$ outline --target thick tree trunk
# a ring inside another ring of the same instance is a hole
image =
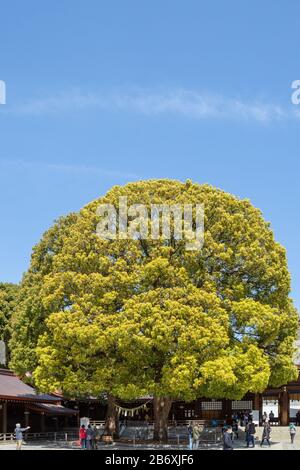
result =
[[[107,398],[108,401],[107,408],[105,427],[105,433],[113,437],[119,437],[119,421],[115,406],[115,400],[113,396],[109,394]]]
[[[172,400],[167,397],[153,397],[154,419],[154,441],[160,441],[166,443],[168,442],[168,419],[169,413],[171,409],[172,404]]]

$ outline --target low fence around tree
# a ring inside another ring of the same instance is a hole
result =
[[[137,445],[140,443],[150,443],[153,439],[154,424],[153,421],[141,421],[125,420],[120,422],[118,441],[130,444]],[[40,441],[63,442],[74,443],[79,441],[79,433],[77,428],[72,428],[68,429],[64,429],[58,432],[28,432],[24,433],[24,441]],[[187,427],[190,421],[177,421],[179,422],[170,421],[168,424],[168,439],[170,444],[181,445],[187,445],[189,440],[188,431]],[[222,431],[220,426],[216,427],[209,426],[205,421],[196,421],[200,426],[201,430],[199,442],[204,445],[217,444],[221,442],[222,436]],[[91,420],[90,424],[98,428],[100,440],[105,433],[105,422]],[[0,433],[0,443],[14,441],[15,437],[14,433]]]
[[[60,432],[44,432],[28,433],[24,433],[24,441],[36,441],[40,440],[49,441],[64,441],[68,442],[71,441],[78,440],[78,430],[71,430],[67,432],[62,431]],[[15,441],[15,433],[0,433],[0,442]]]

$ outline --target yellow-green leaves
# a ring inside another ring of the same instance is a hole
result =
[[[262,350],[254,345],[250,345],[247,348],[235,347],[230,351],[224,351],[223,357],[220,357],[213,361],[208,361],[203,364],[200,369],[200,375],[195,384],[204,395],[212,398],[223,397],[231,399],[241,399],[248,391],[253,392],[263,392],[268,385],[270,374],[270,368],[268,360],[264,355]]]
[[[9,352],[8,343],[10,339],[12,331],[11,318],[18,302],[18,298],[19,286],[15,284],[7,283],[0,283],[0,341],[4,341],[6,348],[6,361],[9,357]]]
[[[89,204],[78,213],[59,220],[45,235],[33,253],[31,266],[22,283],[19,304],[14,315],[13,354],[11,365],[19,373],[32,370],[37,385],[44,391],[57,388],[68,394],[99,394],[105,391],[126,399],[148,394],[191,400],[201,396],[240,399],[247,391],[260,392],[269,384],[283,384],[294,377],[295,369],[292,363],[294,341],[297,328],[297,314],[289,298],[290,282],[285,251],[275,240],[269,225],[263,220],[261,212],[248,202],[209,186],[168,180],[151,180],[114,187],[103,197]],[[205,242],[202,251],[186,251],[184,242],[175,238],[150,240],[102,240],[95,234],[98,222],[97,207],[102,203],[118,205],[120,196],[126,196],[129,204],[146,204],[150,212],[150,204],[203,204],[205,212]]]

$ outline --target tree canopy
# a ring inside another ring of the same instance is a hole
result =
[[[11,335],[11,331],[10,320],[14,310],[17,304],[17,300],[19,288],[18,284],[8,283],[0,283],[0,341],[3,341],[7,348]],[[9,351],[7,349],[7,355],[9,355]]]
[[[210,186],[167,180],[151,180],[114,187],[103,197],[89,204],[78,213],[59,220],[46,234],[34,250],[30,268],[21,285],[21,299],[13,319],[14,332],[11,343],[13,351],[11,365],[19,373],[31,372],[38,387],[46,391],[60,389],[66,394],[77,395],[108,393],[121,398],[135,398],[144,394],[190,401],[200,396],[239,399],[248,391],[261,392],[269,385],[279,386],[295,378],[297,373],[292,360],[298,321],[297,313],[290,298],[290,277],[284,248],[276,242],[270,226],[248,200],[242,200]],[[173,237],[168,240],[103,240],[95,233],[99,217],[96,210],[100,203],[118,204],[119,196],[127,196],[129,204],[203,204],[205,209],[205,242],[202,250],[186,251],[184,242]]]

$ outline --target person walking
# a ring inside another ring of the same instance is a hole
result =
[[[253,449],[255,446],[255,436],[256,432],[255,423],[254,425],[253,421],[249,421],[245,429],[246,434],[247,448],[249,448],[251,443]]]
[[[233,443],[232,434],[232,430],[231,426],[228,426],[223,434],[223,450],[233,450]]]
[[[192,450],[193,446],[193,428],[191,424],[191,422],[190,422],[187,428],[188,434],[189,446],[189,450]]]
[[[291,444],[294,444],[294,440],[296,435],[296,427],[292,422],[289,427],[290,434],[291,440]]]
[[[200,433],[200,429],[198,424],[196,424],[193,428],[193,449],[197,450],[199,447]]]
[[[265,441],[266,441],[269,447],[271,447],[270,441],[271,427],[269,422],[267,421],[264,423],[263,430],[262,438],[260,446],[262,447]]]
[[[25,432],[30,429],[30,426],[29,426],[25,428],[21,428],[21,426],[18,422],[16,425],[16,427],[14,433],[15,433],[16,445],[16,450],[20,450],[22,449],[23,437],[23,432]]]
[[[86,425],[82,425],[79,432],[79,436],[81,449],[86,449],[87,445],[87,432],[85,426]]]

